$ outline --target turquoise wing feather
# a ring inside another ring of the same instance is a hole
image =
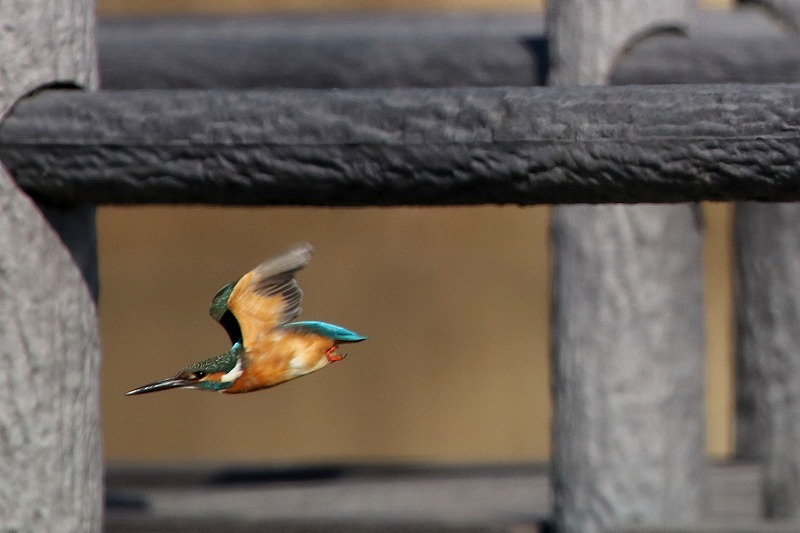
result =
[[[305,332],[330,338],[338,342],[347,343],[351,343],[360,342],[368,338],[358,334],[343,327],[328,323],[316,321],[301,321],[286,324],[281,327],[285,329]]]

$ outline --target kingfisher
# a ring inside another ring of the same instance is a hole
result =
[[[230,393],[244,393],[272,387],[318,370],[345,357],[339,350],[339,344],[363,342],[367,338],[337,325],[316,321],[291,322],[300,315],[303,293],[295,279],[295,274],[307,265],[314,249],[309,243],[300,243],[293,246],[283,254],[262,263],[239,279],[224,286],[212,299],[209,313],[227,332],[233,345],[227,352],[185,367],[172,377],[154,382],[129,391],[126,395],[135,395],[177,388],[197,389]]]

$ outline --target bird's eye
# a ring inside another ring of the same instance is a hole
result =
[[[202,371],[196,371],[195,373],[194,371],[193,377],[196,379],[200,379],[206,376],[206,372]]]

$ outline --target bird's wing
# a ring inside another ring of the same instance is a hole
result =
[[[293,246],[282,255],[266,261],[246,274],[227,291],[224,287],[215,299],[225,298],[227,310],[235,317],[244,345],[248,347],[248,341],[260,333],[268,331],[297,317],[301,313],[302,291],[294,278],[295,273],[307,265],[310,260],[313,249],[309,243],[301,243]],[[224,321],[224,312],[219,322],[231,333]],[[212,301],[212,317],[214,307]]]
[[[242,336],[240,327],[238,322],[228,307],[228,301],[232,291],[238,282],[238,280],[226,285],[216,293],[213,299],[209,310],[211,317],[222,325],[230,337],[232,344],[240,340]]]

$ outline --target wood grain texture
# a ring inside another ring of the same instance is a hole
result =
[[[0,127],[0,158],[25,190],[42,201],[70,205],[85,203],[191,203],[273,205],[415,205],[667,202],[738,199],[783,200],[800,199],[800,146],[795,142],[800,118],[800,86],[790,85],[751,86],[696,86],[459,89],[228,92],[222,91],[128,91],[93,94],[47,92],[20,103]]]
[[[800,256],[800,207],[795,204],[767,205],[753,202],[736,204],[735,227],[737,274],[736,311],[737,322],[736,357],[736,456],[764,463],[764,512],[767,517],[797,519],[800,515],[800,453],[797,444],[800,433],[800,403],[796,392],[800,383],[800,367],[797,363],[800,344],[800,331],[797,324],[800,317],[800,278],[797,267]],[[795,34],[800,28],[800,2],[796,0],[748,0],[740,3],[758,6],[771,15],[776,27]]]
[[[95,260],[93,209],[80,208],[50,213],[50,219],[63,231],[64,241],[33,202],[18,187],[4,168],[0,168],[0,301],[0,362],[6,370],[0,380],[0,522],[5,531],[101,531],[102,515],[102,458],[99,415],[99,344],[93,295],[65,243],[73,243],[76,256],[89,269]],[[93,88],[96,74],[92,28],[94,21],[93,2],[81,0],[10,0],[0,3],[2,23],[0,30],[0,117],[20,98],[37,88],[56,83]]]
[[[776,518],[795,518],[800,516],[800,458],[796,447],[800,436],[800,401],[796,398],[800,386],[800,361],[797,356],[800,351],[800,303],[797,296],[800,291],[800,234],[797,229],[800,222],[800,209],[794,204],[777,204],[739,203],[736,209],[735,227],[738,275],[737,286],[737,430],[736,453],[738,457],[762,462],[765,466],[764,499],[766,516]]]
[[[691,205],[661,207],[641,206],[583,206],[557,210],[553,222],[554,279],[553,350],[555,407],[554,418],[554,487],[556,494],[556,521],[567,531],[593,531],[612,524],[653,523],[687,523],[696,517],[702,500],[704,471],[703,360],[701,244],[699,214]]]
[[[705,485],[703,388],[704,382],[704,347],[701,248],[701,226],[696,206],[612,206],[556,207],[552,218],[553,280],[552,348],[554,405],[553,426],[553,482],[556,530],[566,532],[606,531],[624,525],[689,524],[700,516]],[[551,43],[551,85],[607,84],[615,60],[636,39],[661,29],[684,28],[692,2],[653,0],[619,0],[600,3],[589,0],[561,0],[551,3],[547,30]],[[650,172],[666,180],[672,173],[667,166],[633,165],[624,148],[613,155],[638,177]],[[603,183],[607,174],[598,167],[587,171],[586,177]],[[637,122],[635,108],[627,108],[625,123]],[[584,123],[594,124],[594,119],[587,116]]]
[[[546,58],[543,36],[544,24],[541,15],[522,13],[510,14],[353,13],[349,14],[193,17],[188,16],[159,19],[111,19],[102,21],[97,30],[103,89],[164,88],[362,88],[529,85],[543,83]]]
[[[548,42],[544,35],[544,17],[539,14],[433,14],[373,14],[240,17],[171,17],[163,19],[111,19],[101,21],[97,33],[103,89],[208,88],[255,89],[274,88],[343,88],[523,86],[544,84],[548,67]],[[756,83],[794,81],[798,78],[800,42],[782,32],[757,10],[744,9],[721,12],[694,12],[692,22],[697,29],[687,39],[676,35],[654,36],[639,40],[615,61],[610,84],[652,84],[737,82]]]
[[[644,37],[662,32],[685,32],[691,9],[694,5],[694,0],[682,0],[631,2],[631,0],[608,0],[604,2],[593,2],[581,0],[556,0],[548,6],[547,31],[551,64],[548,84],[559,86],[608,84],[614,65],[625,50]]]

